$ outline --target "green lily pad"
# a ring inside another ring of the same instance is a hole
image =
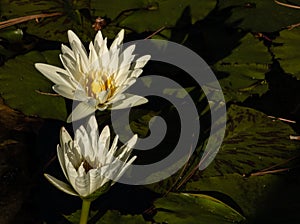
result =
[[[179,224],[186,223],[192,224],[207,223],[216,223],[220,224],[231,223],[242,223],[245,219],[242,215],[230,207],[218,200],[209,196],[201,194],[181,194],[169,193],[168,195],[155,201],[154,203],[157,210],[157,214],[153,217],[156,222],[165,223]]]
[[[221,86],[227,102],[230,101],[242,102],[254,94],[262,95],[268,90],[268,86],[265,80],[265,74],[269,69],[268,65],[272,63],[272,58],[267,49],[262,42],[254,38],[252,34],[248,34],[240,40],[240,45],[233,50],[230,55],[216,63],[213,67],[217,72],[221,72],[227,74],[228,76],[219,80]]]
[[[14,109],[19,110],[26,115],[33,116],[37,116],[43,118],[50,118],[54,119],[65,120],[67,116],[66,106],[63,98],[59,96],[52,96],[47,93],[53,93],[51,86],[53,84],[35,69],[34,64],[38,62],[54,64],[59,66],[60,64],[58,57],[59,51],[48,51],[42,52],[32,51],[28,53],[9,60],[0,68],[0,83],[1,95],[9,106]]]
[[[230,18],[226,22],[231,24],[235,22],[237,26],[246,30],[250,30],[254,32],[273,32],[281,30],[283,28],[293,24],[299,23],[300,19],[300,15],[299,10],[289,8],[276,4],[274,0],[250,0],[252,1],[244,0],[220,0],[218,5],[221,10],[228,7],[231,8],[231,14]],[[280,1],[286,3],[286,2],[293,5],[293,1]],[[300,3],[298,1],[294,1],[295,6]]]
[[[200,191],[205,194],[208,193],[222,199],[226,204],[230,204],[234,207],[239,207],[247,219],[247,223],[297,223],[297,209],[299,209],[298,200],[299,202],[298,191],[298,187],[295,181],[296,179],[294,175],[290,175],[289,180],[286,175],[271,175],[253,176],[246,178],[238,174],[226,174],[223,176],[202,178],[201,180],[190,181],[186,186],[186,191]],[[290,195],[296,196],[291,199]]]
[[[111,223],[118,224],[146,224],[146,222],[143,217],[142,215],[124,215],[120,214],[120,212],[112,210],[108,210],[102,217],[97,217],[97,211],[90,211],[90,220],[94,220],[93,221],[92,223],[97,224],[113,224]],[[69,215],[64,215],[65,218],[70,222],[74,224],[78,224],[80,219],[81,214],[81,210],[78,210],[73,213]]]
[[[219,152],[215,159],[205,171],[203,175],[208,176],[218,176],[230,173],[249,174],[254,171],[261,170],[282,162],[294,156],[297,152],[296,148],[300,145],[289,139],[289,135],[294,133],[293,129],[288,125],[280,121],[271,119],[267,115],[253,109],[235,105],[231,105],[227,111],[227,119],[226,134]]]
[[[95,224],[112,224],[110,223],[119,224],[146,224],[146,222],[143,217],[142,215],[122,215],[117,211],[107,211],[104,216],[100,218],[100,220]]]
[[[116,0],[108,1],[103,1],[91,0],[91,7],[95,16],[106,16],[113,20],[114,23],[139,33],[147,31],[154,31],[164,26],[168,28],[174,27],[187,7],[190,7],[192,23],[205,17],[216,5],[216,1],[198,0],[178,1],[168,0],[146,1],[130,0],[121,2]]]
[[[300,33],[300,28],[296,28],[292,30],[284,30],[280,32],[280,36],[274,41],[277,43],[283,44],[279,46],[274,46],[273,45],[272,50],[275,56],[279,61],[281,66],[284,70],[285,72],[289,73],[298,79],[300,79],[300,67],[299,63],[300,51],[299,43]]]
[[[41,14],[61,13],[61,15],[50,16],[43,18],[32,19],[28,21],[24,22],[19,25],[30,34],[49,40],[64,42],[68,41],[67,40],[67,30],[71,29],[75,32],[84,40],[90,40],[93,36],[95,32],[92,28],[92,22],[88,20],[80,13],[80,9],[84,9],[89,7],[89,1],[66,1],[60,0],[56,1],[36,0],[27,0],[23,1],[13,0],[4,0],[0,2],[1,16],[2,16],[8,19],[13,19],[26,16]]]

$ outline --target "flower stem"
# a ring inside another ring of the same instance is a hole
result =
[[[82,207],[80,220],[80,224],[87,224],[89,213],[89,212],[91,201],[87,200],[84,200],[83,198],[82,203]]]

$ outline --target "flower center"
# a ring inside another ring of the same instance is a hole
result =
[[[92,75],[92,76],[88,78],[86,87],[89,95],[90,96],[99,100],[101,104],[104,103],[102,98],[99,97],[99,93],[104,92],[102,91],[107,91],[107,95],[104,99],[108,99],[113,95],[116,88],[115,81],[113,77],[113,75],[107,76],[104,74],[100,74],[102,75],[96,74],[98,75]]]
[[[91,84],[91,90],[93,94],[97,94],[103,91],[110,89],[111,91],[115,88],[114,83],[114,82],[113,78],[109,77],[108,78],[104,80],[100,79],[94,80]]]

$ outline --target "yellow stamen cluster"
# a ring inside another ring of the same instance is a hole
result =
[[[115,81],[113,77],[113,75],[108,76],[101,74],[102,75],[97,74],[99,75],[93,75],[93,77],[89,77],[86,84],[87,84],[86,87],[88,91],[89,96],[96,98],[98,98],[98,94],[103,91],[109,91],[108,94],[107,99],[108,99],[113,95],[116,88]],[[103,103],[105,102],[100,102]]]

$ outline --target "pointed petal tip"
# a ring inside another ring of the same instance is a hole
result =
[[[61,126],[60,133],[61,136],[67,133],[68,133],[64,126],[62,128]]]
[[[79,196],[78,193],[76,193],[74,189],[68,184],[64,182],[59,180],[52,176],[48,174],[44,174],[44,177],[52,184],[57,188],[62,191],[68,194],[75,196]]]
[[[108,125],[106,125],[102,130],[100,136],[101,139],[105,138],[104,137],[104,135],[106,139],[108,135],[109,137],[110,135],[110,129]]]
[[[45,63],[35,63],[34,65],[36,69],[42,73],[43,73],[43,70],[48,69],[51,67],[52,68],[56,67],[54,66],[52,66]]]

